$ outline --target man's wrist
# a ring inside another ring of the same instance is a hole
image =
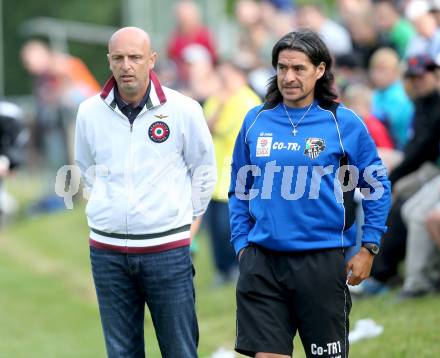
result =
[[[362,248],[366,249],[372,256],[376,256],[379,253],[380,249],[378,245],[373,243],[362,243]]]

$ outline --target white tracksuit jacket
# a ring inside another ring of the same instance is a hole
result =
[[[195,101],[173,90],[161,86],[155,74],[150,72],[151,87],[149,99],[132,125],[116,105],[113,89],[116,81],[112,78],[108,81],[100,94],[88,99],[81,104],[77,113],[75,144],[75,162],[81,171],[84,186],[89,195],[86,211],[90,231],[90,242],[92,246],[130,253],[155,252],[188,245],[190,241],[189,228],[193,218],[204,213],[208,204],[216,182],[216,168],[212,140],[200,105]]]

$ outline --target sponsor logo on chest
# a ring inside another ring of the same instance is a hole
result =
[[[271,149],[272,143],[272,137],[259,137],[257,138],[256,151],[256,157],[266,157],[270,156]]]
[[[271,154],[271,150],[282,150],[295,151],[299,151],[301,148],[300,144],[295,142],[289,142],[273,141],[273,137],[261,136],[257,138],[256,151],[256,157],[269,157]]]

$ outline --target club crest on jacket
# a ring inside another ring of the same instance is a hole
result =
[[[164,122],[162,121],[157,121],[150,125],[148,132],[149,137],[152,141],[157,143],[161,143],[165,141],[169,138],[170,132],[169,126]]]
[[[320,153],[324,151],[326,147],[324,139],[318,138],[307,138],[305,141],[305,147],[304,154],[308,156],[312,159],[314,159],[319,156]]]

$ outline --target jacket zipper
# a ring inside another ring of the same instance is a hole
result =
[[[133,158],[132,143],[133,123],[130,123],[129,138],[129,152],[130,158],[129,156],[130,164],[129,162],[130,168],[130,180],[132,180],[131,171],[133,167]],[[129,204],[127,201],[126,210],[125,224],[126,230],[126,234],[129,234],[128,223],[128,212]],[[104,101],[109,108],[122,118],[122,119],[127,120],[127,118],[123,115],[119,113],[113,108],[104,100]],[[155,108],[153,107],[147,109],[144,113],[140,113],[137,117],[138,118],[141,116],[145,115],[150,109]],[[127,247],[127,243],[126,241],[126,245]]]
[[[132,140],[133,134],[133,123],[130,123],[129,138],[129,169],[128,167],[129,173],[128,172],[130,184],[132,185],[133,184],[132,180],[133,180],[132,174],[133,162],[133,151],[132,146],[133,138]],[[128,214],[130,200],[129,202],[128,200],[126,207],[126,234],[129,234],[128,222],[128,218],[129,212]],[[128,194],[131,195],[131,192]]]

